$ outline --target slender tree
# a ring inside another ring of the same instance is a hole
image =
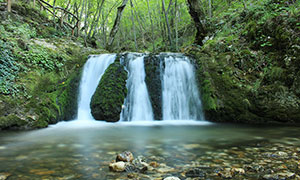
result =
[[[11,5],[12,1],[11,3],[12,0],[7,0],[7,11],[10,12],[11,12]]]
[[[109,50],[113,49],[112,48],[112,45],[114,41],[114,40],[119,28],[120,22],[123,12],[123,11],[125,8],[128,1],[129,0],[123,0],[122,5],[118,7],[116,19],[115,18],[114,24],[109,36],[109,42],[107,48]]]
[[[166,24],[167,26],[168,34],[168,38],[170,46],[172,47],[172,41],[171,30],[169,22],[168,15],[165,9],[165,4],[164,0],[162,0],[162,9],[164,13],[165,17]],[[171,1],[170,2],[171,4]]]
[[[208,0],[209,4],[209,12],[208,15],[209,13],[209,18],[212,18],[212,4],[211,0]]]
[[[136,52],[138,49],[138,47],[136,37],[135,24],[134,20],[133,5],[132,0],[130,0],[131,9],[131,13],[132,27],[134,37],[135,47]]]
[[[149,0],[147,0],[148,14],[150,20],[151,26],[152,41],[153,49],[155,52],[155,48],[154,35],[154,29],[153,22],[150,9]]]
[[[203,41],[207,34],[207,33],[206,29],[201,20],[205,18],[205,16],[201,8],[198,0],[187,0],[189,9],[189,12],[195,24],[196,29],[197,31],[195,39],[195,43],[199,45],[203,45]]]

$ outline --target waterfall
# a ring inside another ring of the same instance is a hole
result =
[[[167,54],[162,63],[164,63],[164,67],[161,78],[162,86],[162,108],[163,120],[203,120],[202,107],[196,81],[195,76],[194,68],[187,57],[174,54]]]
[[[152,107],[150,101],[148,92],[147,87],[145,82],[145,78],[144,59],[144,55],[129,54],[127,58],[129,59],[128,72],[129,70],[129,77],[127,81],[127,86],[128,92],[127,96],[125,100],[124,106],[121,113],[121,117],[120,120],[123,121],[154,121]]]
[[[94,119],[91,114],[90,104],[91,100],[92,97],[97,87],[102,76],[109,65],[113,63],[116,57],[116,55],[112,54],[102,54],[104,55],[95,56],[91,56],[88,60],[84,66],[81,81],[80,83],[79,96],[78,106],[77,117],[78,120],[92,120]]]

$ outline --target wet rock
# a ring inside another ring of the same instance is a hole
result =
[[[245,170],[241,168],[232,168],[231,171],[232,174],[245,174]]]
[[[284,172],[280,173],[272,174],[267,174],[263,176],[263,179],[270,180],[277,180],[286,179],[293,178],[295,177],[295,173],[289,172]]]
[[[9,173],[0,173],[0,180],[5,180],[10,176],[12,175]]]
[[[75,179],[75,175],[66,175],[68,176],[59,177],[58,180],[66,180]]]
[[[138,174],[136,173],[130,173],[126,176],[131,179],[139,177],[138,176]]]
[[[92,97],[90,105],[91,109],[91,113],[96,120],[105,120],[109,122],[117,122],[120,118],[120,114],[122,110],[122,105],[127,94],[126,82],[127,78],[127,72],[124,68],[120,63],[117,57],[114,63],[109,66],[106,70],[102,77],[96,90]]]
[[[185,176],[188,177],[194,178],[199,177],[203,178],[206,177],[206,173],[202,170],[198,168],[197,168],[190,170],[185,173]]]
[[[15,159],[18,161],[24,160],[28,158],[28,157],[24,155],[19,155],[21,156],[17,156]]]
[[[128,162],[132,162],[134,159],[134,157],[132,153],[128,151],[125,151],[125,152],[118,154],[116,159],[117,163],[119,161]]]
[[[138,157],[132,161],[132,165],[134,166],[135,170],[135,171],[143,173],[149,169],[149,163],[148,165],[145,161],[145,158],[142,156],[140,156]]]
[[[280,151],[278,153],[277,151],[274,155],[278,157],[284,158],[288,157],[288,153]]]
[[[118,161],[120,162],[114,162],[109,164],[109,168],[113,171],[117,172],[121,172],[125,171],[126,163],[122,161]]]
[[[287,178],[294,178],[295,177],[295,173],[289,172],[281,172],[283,173],[278,173],[279,178],[280,177]]]
[[[225,168],[224,170],[219,172],[218,175],[225,179],[231,179],[233,177],[232,174],[231,169],[229,168]]]
[[[172,176],[173,177],[167,177],[162,180],[180,180],[180,178]]]
[[[194,149],[202,147],[198,144],[186,144],[182,146],[184,147],[184,148],[189,150],[190,149]]]
[[[149,163],[150,166],[154,168],[156,168],[160,165],[155,161],[153,161]]]
[[[160,173],[164,174],[167,173],[174,172],[175,170],[176,169],[167,166],[165,167],[164,167],[157,169],[157,172]]]

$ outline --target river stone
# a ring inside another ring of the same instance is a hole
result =
[[[126,164],[124,163],[126,162],[121,161],[117,162],[114,162],[109,164],[110,171],[111,170],[117,172],[121,172],[125,171]]]
[[[241,168],[232,168],[231,171],[233,174],[245,174],[245,170]]]
[[[9,173],[0,173],[0,180],[5,180],[10,176],[12,175]]]
[[[180,178],[172,176],[173,177],[167,177],[163,179],[165,180],[180,180]]]
[[[225,179],[229,179],[232,178],[232,173],[230,168],[225,168],[224,170],[219,172],[218,175]]]
[[[117,155],[116,159],[117,163],[119,161],[128,162],[132,162],[134,159],[134,157],[132,153],[128,151],[126,151]]]
[[[196,168],[191,170],[190,170],[185,173],[185,176],[188,177],[195,178],[199,177],[204,178],[206,176],[205,172],[198,168]]]
[[[276,152],[275,155],[276,156],[283,158],[289,157],[287,156],[289,155],[285,152],[279,151],[280,152]]]
[[[144,173],[146,171],[150,169],[153,169],[152,168],[152,167],[150,168],[149,163],[148,165],[145,161],[145,158],[142,156],[138,156],[137,158],[132,161],[132,164],[136,172]]]

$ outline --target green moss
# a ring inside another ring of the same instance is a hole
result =
[[[283,77],[284,73],[284,69],[280,67],[272,67],[274,68],[270,69],[267,75],[272,81],[279,80],[281,80],[284,76]]]
[[[126,83],[127,77],[127,72],[117,59],[114,63],[109,66],[102,77],[100,82],[92,98],[91,103],[91,109],[93,117],[97,120],[105,120],[111,122],[115,122],[119,120],[123,102],[127,93]]]
[[[160,75],[161,77],[160,61],[161,61],[158,57],[153,54],[149,54],[151,55],[144,57],[145,71],[146,75],[145,80],[149,94],[150,99],[154,114],[154,119],[159,120],[163,119],[162,118],[162,95],[161,80]]]
[[[27,122],[21,119],[15,115],[13,114],[9,114],[8,116],[4,116],[0,117],[0,129],[6,129],[16,127],[21,127],[26,125],[27,123]]]
[[[56,97],[55,99],[56,103],[59,108],[59,119],[66,120],[70,120],[75,118],[77,114],[78,99],[79,87],[82,71],[75,71],[70,77],[67,81],[60,82],[60,86],[58,91],[56,91],[54,97]]]

